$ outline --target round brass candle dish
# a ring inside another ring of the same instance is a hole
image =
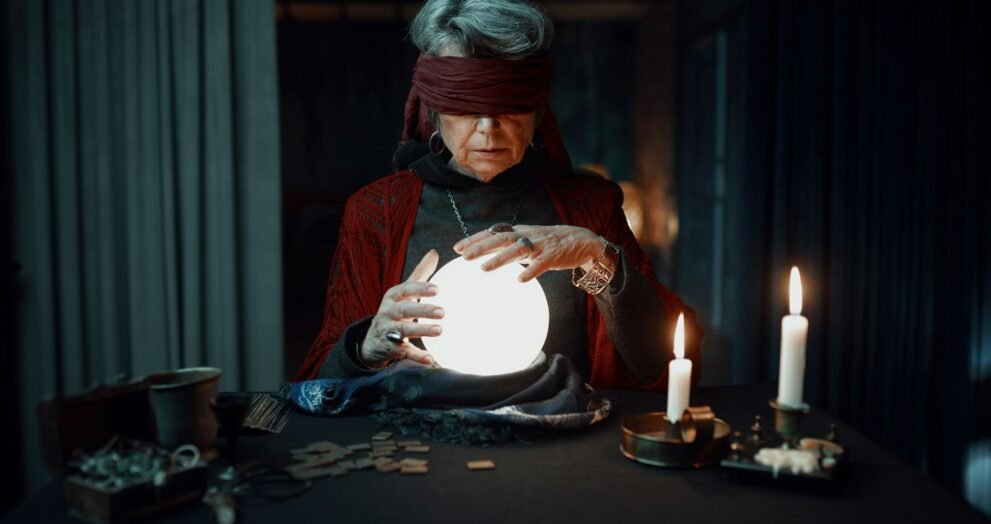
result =
[[[731,428],[725,421],[713,417],[711,438],[694,438],[699,434],[697,430],[689,431],[669,432],[670,423],[666,418],[666,412],[652,412],[627,418],[622,421],[623,438],[620,448],[623,455],[632,460],[649,465],[676,468],[701,468],[718,464],[727,452]],[[676,435],[684,435],[684,439]],[[691,441],[683,440],[690,437]]]

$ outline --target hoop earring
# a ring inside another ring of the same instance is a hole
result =
[[[434,131],[431,135],[428,140],[428,146],[431,153],[436,156],[440,156],[445,150],[445,145],[441,136],[440,137],[439,131]]]
[[[544,148],[542,141],[541,136],[535,133],[529,145],[533,150],[538,151]]]

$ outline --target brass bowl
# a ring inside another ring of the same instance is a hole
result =
[[[718,418],[714,419],[713,434],[711,439],[686,442],[680,438],[668,436],[668,423],[665,412],[652,412],[627,418],[622,421],[623,439],[620,448],[623,455],[632,460],[654,466],[681,468],[699,468],[717,465],[727,452],[731,428],[726,422]]]

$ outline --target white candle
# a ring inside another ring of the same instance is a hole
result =
[[[802,398],[805,364],[806,343],[808,330],[808,319],[801,315],[802,305],[802,288],[798,267],[793,267],[791,272],[789,309],[791,314],[783,316],[780,355],[778,403],[787,406],[797,406],[802,404]]]
[[[676,358],[669,363],[667,407],[666,415],[668,420],[672,422],[679,422],[684,411],[690,404],[690,391],[692,367],[692,361],[684,358],[685,335],[684,330],[684,317],[683,313],[679,315],[676,327],[674,339],[674,351]]]

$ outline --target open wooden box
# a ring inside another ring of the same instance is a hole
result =
[[[70,513],[81,520],[97,523],[114,523],[131,522],[154,514],[163,510],[200,499],[206,490],[208,477],[206,463],[202,460],[196,465],[174,471],[162,486],[155,486],[152,478],[114,487],[97,485],[78,475],[72,473],[69,465],[76,453],[91,453],[103,447],[115,436],[154,443],[154,421],[149,395],[150,389],[147,381],[141,380],[122,384],[100,386],[78,396],[43,400],[39,405],[38,413],[42,439],[42,450],[46,466],[54,476],[65,476],[67,504]]]

